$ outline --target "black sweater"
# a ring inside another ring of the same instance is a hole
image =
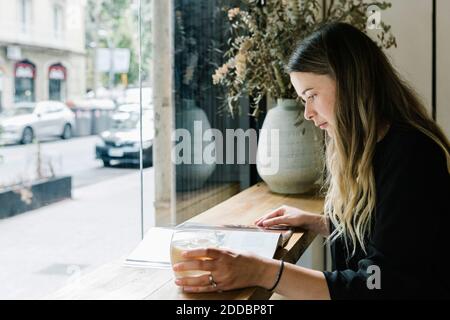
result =
[[[373,162],[376,187],[376,205],[371,235],[367,237],[367,255],[357,246],[356,254],[349,260],[343,239],[338,239],[331,245],[334,272],[324,272],[332,299],[380,299],[431,298],[450,298],[450,274],[448,270],[450,266],[450,241],[448,229],[450,225],[450,176],[447,169],[445,154],[435,142],[419,131],[398,125],[392,125],[383,139],[377,143]],[[367,282],[374,284],[377,269],[371,266],[379,267],[381,289],[369,289]]]

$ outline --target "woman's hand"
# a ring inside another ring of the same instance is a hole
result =
[[[186,251],[182,254],[184,261],[173,266],[174,271],[185,271],[196,270],[209,271],[211,274],[193,277],[188,277],[180,278],[175,280],[176,285],[183,287],[185,292],[210,292],[223,291],[248,287],[261,286],[265,286],[264,279],[270,281],[271,273],[274,273],[273,278],[276,278],[277,267],[273,268],[271,261],[265,261],[266,259],[250,254],[241,254],[224,249],[210,248],[204,249],[197,249]],[[206,257],[210,260],[200,260]]]
[[[329,235],[329,228],[326,220],[324,216],[308,212],[297,208],[286,206],[281,206],[281,207],[265,215],[258,219],[254,223],[258,226],[267,228],[269,227],[284,226],[299,227],[316,232],[324,236]]]

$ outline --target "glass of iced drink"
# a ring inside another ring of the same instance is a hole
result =
[[[178,230],[173,233],[171,244],[170,252],[171,256],[171,262],[172,266],[183,261],[182,252],[194,249],[214,247],[216,248],[220,246],[220,237],[218,232],[209,230]],[[193,270],[189,271],[174,272],[176,278],[198,276],[211,273],[208,271]],[[205,257],[200,260],[208,260],[209,258]]]

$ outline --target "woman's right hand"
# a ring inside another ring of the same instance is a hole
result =
[[[309,230],[314,231],[323,235],[326,236],[329,234],[328,226],[326,220],[323,215],[316,214],[312,213],[296,208],[284,205],[263,216],[255,221],[255,225],[266,228],[280,226],[300,227]]]

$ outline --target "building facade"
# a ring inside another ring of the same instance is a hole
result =
[[[54,100],[64,101],[80,97],[85,93],[86,71],[85,40],[85,12],[86,0],[0,0],[0,108],[8,108],[18,102],[29,101]]]

